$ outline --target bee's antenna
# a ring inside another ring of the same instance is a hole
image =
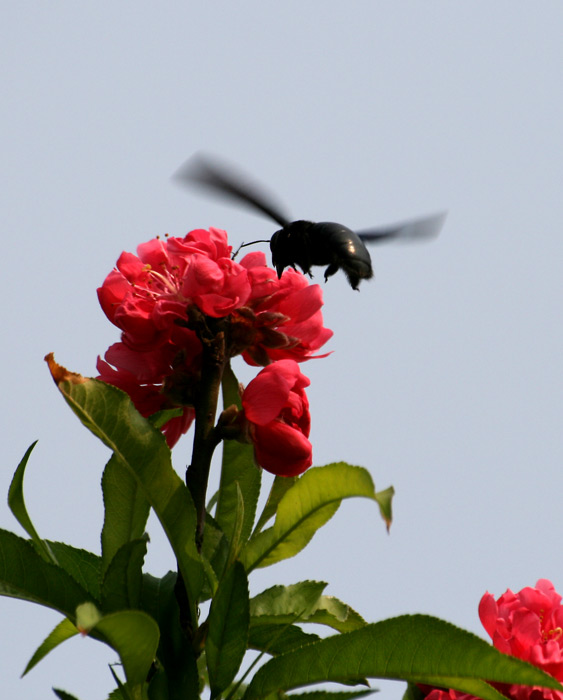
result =
[[[254,241],[247,243],[241,243],[235,252],[234,254],[233,252],[232,259],[234,260],[238,254],[241,248],[256,244],[257,243],[265,242],[268,243],[270,242],[270,239],[261,239],[259,240]]]

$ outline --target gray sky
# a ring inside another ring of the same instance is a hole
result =
[[[96,357],[119,337],[98,306],[95,291],[122,252],[158,234],[182,235],[192,228],[214,225],[228,230],[233,244],[271,235],[276,226],[250,213],[175,187],[169,176],[194,151],[204,149],[228,158],[270,188],[297,218],[334,220],[359,229],[448,208],[449,217],[441,238],[429,245],[383,246],[373,251],[376,278],[353,293],[341,275],[325,284],[325,324],[334,331],[330,357],[301,367],[309,377],[315,464],[343,459],[369,468],[378,487],[396,486],[395,521],[388,537],[372,503],[346,502],[305,554],[252,576],[254,593],[277,581],[328,580],[330,592],[349,603],[371,622],[407,612],[431,613],[484,635],[476,612],[485,590],[498,595],[548,577],[563,591],[563,566],[560,550],[563,439],[561,435],[562,397],[563,125],[563,5],[557,0],[534,3],[507,1],[350,2],[122,3],[22,2],[2,6],[2,222],[6,284],[2,315],[4,461],[0,492],[6,494],[14,469],[31,441],[40,439],[27,471],[27,506],[41,535],[98,552],[102,515],[100,477],[108,452],[79,425],[55,390],[42,359],[49,350],[68,368],[92,376]],[[93,640],[76,639],[57,650],[23,680],[18,678],[32,652],[59,620],[57,614],[10,599],[0,599],[0,626],[5,640],[0,669],[3,695],[24,700],[50,696],[52,684],[87,700],[100,700],[114,685],[106,665],[115,655]],[[174,562],[153,521],[147,570],[161,576]],[[189,459],[190,437],[176,446],[174,460],[180,472]],[[402,684],[372,682],[391,700],[401,697]],[[0,509],[0,526],[22,533],[6,505]],[[239,363],[241,379],[252,377]]]

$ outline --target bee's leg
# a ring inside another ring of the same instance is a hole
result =
[[[329,277],[333,275],[340,269],[338,264],[333,262],[326,269],[324,275],[325,282],[327,282]]]

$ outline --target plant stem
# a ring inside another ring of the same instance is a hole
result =
[[[202,345],[202,358],[201,375],[194,401],[195,413],[194,439],[191,464],[187,467],[185,481],[193,500],[197,517],[195,539],[198,552],[202,549],[206,512],[206,494],[211,461],[214,450],[221,438],[215,426],[215,419],[222,377],[227,361],[225,349],[225,334],[222,321],[206,317],[197,307],[193,306],[188,309],[188,321],[186,325],[197,333]],[[180,610],[180,626],[192,641],[196,655],[199,655],[197,637],[197,620],[192,619],[191,608],[184,582],[179,569],[175,592]],[[198,601],[192,601],[196,606]]]
[[[206,494],[209,474],[213,452],[221,439],[215,427],[215,420],[222,377],[227,361],[225,349],[225,335],[222,322],[205,316],[196,307],[191,307],[189,311],[190,325],[197,333],[202,345],[202,361],[201,376],[195,402],[195,424],[192,460],[186,472],[186,484],[192,496],[197,514],[196,545],[201,551],[206,511]]]

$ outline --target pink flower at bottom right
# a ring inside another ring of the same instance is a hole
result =
[[[481,622],[492,640],[494,647],[500,651],[528,662],[538,667],[563,683],[563,612],[562,597],[555,589],[552,583],[546,579],[539,579],[534,587],[526,587],[515,594],[509,589],[496,600],[490,593],[486,592],[479,603],[479,614]],[[536,686],[504,685],[497,688],[507,696],[516,700],[563,700],[563,693],[558,691]],[[426,696],[426,700],[463,700],[472,697],[455,691],[448,690],[434,689]]]

